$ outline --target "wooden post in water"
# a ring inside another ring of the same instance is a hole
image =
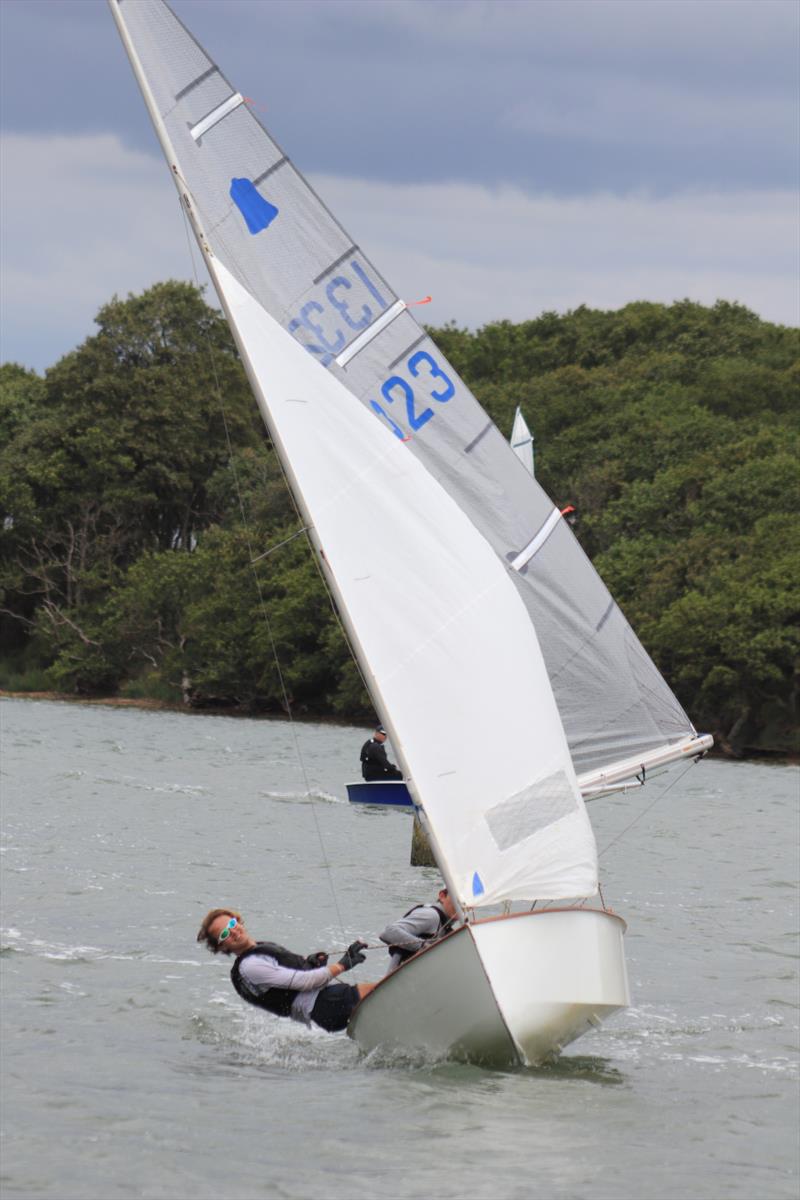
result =
[[[428,838],[416,814],[415,813],[412,835],[410,865],[436,867],[437,865],[432,852]]]

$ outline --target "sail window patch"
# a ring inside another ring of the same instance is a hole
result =
[[[555,528],[561,516],[559,508],[554,508],[550,515],[533,538],[526,547],[510,560],[510,565],[513,570],[520,572],[527,564],[549,537]]]
[[[344,367],[379,334],[407,308],[404,301],[398,300],[340,353],[335,360],[338,366]]]
[[[250,234],[256,234],[268,227],[278,214],[279,210],[262,196],[252,182],[245,178],[232,178],[229,193],[245,219]]]
[[[244,103],[244,99],[240,93],[235,93],[209,113],[199,122],[190,128],[190,134],[195,141],[199,142],[201,137],[237,108]]]
[[[540,780],[489,809],[484,816],[493,839],[500,851],[507,850],[565,817],[577,811],[578,805],[577,799],[568,779],[562,770]]]

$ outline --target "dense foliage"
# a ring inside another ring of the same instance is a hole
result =
[[[241,706],[355,717],[369,713],[369,704],[303,536],[258,559],[301,528],[224,323],[192,286],[172,282],[101,309],[97,333],[41,377],[11,363],[0,367],[0,474],[3,667],[0,684]],[[501,321],[474,334],[451,326],[431,332],[506,435],[519,403],[536,435],[536,474],[554,500],[578,507],[577,534],[695,722],[746,749],[797,749],[798,527],[798,333],[763,321],[739,305],[636,304],[613,313],[582,309],[514,325]]]

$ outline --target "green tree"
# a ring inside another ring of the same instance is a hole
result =
[[[275,455],[261,424],[225,323],[188,284],[167,283],[101,309],[96,334],[41,378],[10,363],[0,369],[0,582],[4,654],[46,667],[58,687],[87,691],[149,691],[198,704],[214,702],[280,712],[287,694],[295,710],[354,717],[370,712],[368,699],[309,549]],[[450,325],[432,334],[507,437],[518,404],[535,434],[537,479],[559,505],[571,501],[581,513],[577,534],[694,721],[745,748],[797,747],[797,622],[800,344],[798,331],[766,323],[740,305],[720,302],[709,308],[687,300],[669,306],[640,301],[613,313],[582,307],[563,315],[550,312],[523,323],[496,322],[475,333]]]
[[[220,315],[207,307],[197,289],[180,283],[164,283],[126,301],[113,300],[98,313],[99,332],[55,366],[21,403],[21,377],[8,378],[10,397],[4,408],[12,434],[0,457],[0,483],[5,531],[2,582],[5,612],[35,631],[39,650],[60,654],[62,639],[75,637],[89,647],[96,639],[93,630],[97,607],[140,553],[169,547],[190,551],[200,531],[220,518],[209,497],[208,481],[229,457],[228,438],[234,446],[257,446],[264,438],[226,325]]]

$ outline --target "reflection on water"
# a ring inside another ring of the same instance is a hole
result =
[[[546,1079],[580,1079],[604,1085],[617,1085],[626,1082],[626,1078],[622,1071],[607,1058],[576,1055],[568,1056],[562,1055],[558,1060],[535,1070],[531,1069],[531,1073]]]

